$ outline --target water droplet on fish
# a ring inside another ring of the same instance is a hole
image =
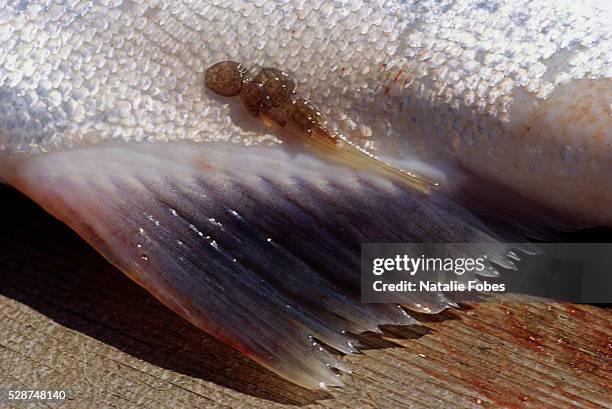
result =
[[[215,240],[212,240],[210,243],[210,244],[215,250],[220,251],[220,248]]]

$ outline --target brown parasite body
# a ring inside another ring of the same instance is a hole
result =
[[[374,167],[427,194],[437,183],[390,165],[366,150],[354,144],[341,134],[328,129],[326,116],[310,101],[296,95],[296,82],[285,72],[275,68],[263,68],[255,75],[250,74],[239,62],[223,61],[210,66],[205,73],[205,86],[216,94],[230,97],[239,96],[242,105],[249,114],[284,129],[291,135],[309,144],[327,150],[335,158],[358,168],[369,168]]]
[[[318,136],[331,142],[339,143],[340,139],[326,127],[326,117],[309,101],[296,95],[296,85],[294,80],[284,71],[274,68],[262,68],[255,76],[250,76],[241,64],[231,61],[222,61],[208,68],[205,74],[205,83],[206,87],[217,94],[224,96],[239,96],[242,106],[254,117],[264,116],[280,127],[286,127],[287,125],[306,136]]]

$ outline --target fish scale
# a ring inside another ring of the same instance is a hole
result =
[[[610,113],[612,62],[611,14],[599,10],[589,2],[563,0],[511,2],[498,0],[490,2],[463,1],[299,2],[217,2],[213,4],[121,1],[112,3],[75,1],[68,6],[56,3],[44,7],[36,2],[16,2],[3,5],[4,20],[0,25],[0,87],[5,97],[1,99],[0,146],[5,155],[21,152],[38,153],[105,140],[225,140],[252,145],[282,142],[273,133],[242,126],[246,121],[242,116],[228,120],[229,109],[225,101],[212,100],[202,89],[202,72],[213,63],[230,58],[248,65],[271,66],[291,72],[305,95],[317,103],[338,130],[380,154],[402,160],[416,156],[444,165],[449,157],[479,174],[569,213],[585,216],[584,207],[595,207],[596,220],[609,220],[609,211],[589,201],[575,205],[542,187],[564,179],[564,186],[583,195],[609,199],[581,185],[580,179],[610,171]],[[566,111],[546,107],[551,124],[538,135],[524,134],[533,113],[522,114],[524,107],[544,104],[562,88],[577,95],[594,84],[601,101],[591,97],[590,111],[601,111],[597,126],[567,134]],[[521,162],[519,170],[499,175],[499,166],[486,164],[504,158],[505,167]],[[572,160],[558,160],[567,149],[586,152]],[[512,140],[512,148],[498,148],[496,138]],[[520,150],[516,141],[528,138],[529,150]],[[437,112],[435,121],[429,120],[428,112]]]
[[[377,100],[373,105],[387,103],[375,89],[386,82],[379,77],[391,70],[380,71],[380,64],[403,60],[399,68],[412,75],[410,88],[417,90],[427,82],[429,93],[438,94],[444,85],[453,85],[451,104],[477,105],[497,90],[493,85],[478,91],[479,78],[488,83],[491,70],[501,73],[505,95],[516,85],[528,85],[539,97],[550,93],[550,86],[582,78],[605,78],[610,76],[610,34],[605,25],[607,21],[577,2],[537,2],[526,2],[523,7],[491,1],[488,6],[472,2],[428,2],[406,3],[384,2],[361,7],[336,1],[316,8],[316,2],[307,8],[291,2],[275,5],[271,14],[295,16],[302,30],[294,37],[289,28],[270,24],[265,2],[262,7],[250,5],[250,13],[238,13],[245,6],[236,1],[218,5],[181,6],[170,3],[144,3],[126,2],[109,14],[101,4],[63,9],[56,4],[47,15],[31,5],[22,10],[6,5],[4,15],[11,19],[5,23],[0,38],[4,85],[19,85],[19,89],[34,89],[40,93],[58,90],[62,101],[71,101],[70,81],[59,87],[49,81],[53,72],[62,71],[67,78],[82,77],[81,87],[98,90],[90,99],[109,98],[109,103],[87,114],[91,118],[112,109],[116,100],[113,80],[162,104],[157,110],[175,113],[169,120],[174,121],[176,138],[194,137],[194,121],[211,120],[225,113],[205,108],[216,105],[201,94],[201,75],[207,66],[226,57],[236,58],[247,63],[272,65],[287,69],[313,92],[311,96],[328,109],[335,106],[348,112],[354,103],[346,93]],[[546,81],[540,80],[548,70],[543,62],[562,50],[566,55],[570,70],[560,70]],[[36,49],[46,50],[53,37],[51,28],[57,21],[71,30],[59,36],[60,44],[41,61],[30,55]],[[66,141],[50,129],[45,133],[30,137],[36,145],[61,148]],[[495,111],[505,114],[513,99],[507,95],[495,105]],[[112,128],[122,129],[120,120],[116,125],[104,123],[102,138],[112,136]],[[218,16],[228,6],[234,13],[202,23],[207,15]],[[151,81],[153,89],[129,84],[147,77]],[[262,38],[266,45],[261,51],[251,45],[252,37]],[[148,114],[133,106],[124,117],[137,117]],[[237,37],[227,51],[224,35],[230,31]],[[21,77],[27,67],[36,67],[36,77]],[[188,101],[203,109],[204,113],[185,107]],[[329,87],[336,91],[327,96],[316,90]],[[588,23],[591,27],[589,35],[577,28]],[[182,122],[180,112],[188,112],[189,121]],[[18,56],[15,51],[23,53],[19,63],[10,61]],[[286,49],[298,51],[294,57],[287,56]],[[592,55],[591,44],[597,44],[598,54]],[[564,10],[569,17],[554,19],[550,15],[563,15]],[[446,76],[434,69],[445,66]],[[15,117],[28,113],[15,109]],[[223,35],[218,38],[210,38],[215,31]],[[149,132],[164,133],[161,129],[152,128]],[[314,23],[325,17],[326,25]],[[443,77],[458,79],[454,84]],[[359,124],[359,111],[353,120]],[[126,129],[124,139],[132,136]],[[478,59],[474,49],[479,44]],[[34,27],[41,27],[34,36]],[[266,28],[260,33],[255,27]],[[540,33],[546,27],[548,35]]]

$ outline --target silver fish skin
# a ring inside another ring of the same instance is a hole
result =
[[[359,349],[351,333],[379,330],[381,324],[416,324],[404,309],[394,305],[359,303],[359,242],[475,242],[475,253],[486,252],[491,260],[509,268],[514,267],[501,241],[517,237],[491,229],[448,196],[463,169],[587,224],[612,225],[612,15],[598,3],[582,0],[316,1],[22,1],[4,1],[0,6],[0,181],[16,187],[75,230],[111,262],[178,314],[280,375],[309,389],[343,384],[334,369],[347,370],[341,361],[321,347],[322,343],[349,355]],[[331,127],[398,168],[420,172],[441,181],[441,193],[425,194],[398,180],[375,160],[357,165],[348,151],[318,148],[288,138],[248,115],[233,98],[218,97],[204,88],[205,69],[222,60],[236,60],[248,68],[271,67],[288,71],[297,82],[298,90],[327,115]],[[420,295],[407,307],[433,314],[455,304],[443,294]]]
[[[572,0],[502,1],[451,1],[319,1],[191,2],[135,1],[3,2],[0,21],[0,149],[4,157],[18,152],[39,153],[109,140],[203,141],[224,140],[247,144],[280,143],[272,134],[239,126],[246,118],[231,118],[228,104],[202,92],[202,74],[210,64],[231,58],[248,66],[274,66],[291,72],[302,90],[327,114],[334,126],[379,154],[400,160],[413,155],[423,158],[443,152],[469,169],[557,209],[585,218],[591,224],[612,224],[611,172],[612,18],[598,3]]]

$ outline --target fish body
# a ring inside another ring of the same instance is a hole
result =
[[[316,339],[348,354],[357,350],[347,332],[376,330],[381,323],[415,323],[404,310],[395,306],[358,303],[359,243],[382,241],[472,241],[489,243],[503,264],[505,249],[495,246],[505,236],[495,233],[446,195],[428,195],[397,183],[379,162],[410,172],[417,160],[419,171],[441,181],[441,191],[454,184],[456,169],[466,170],[588,225],[612,225],[612,17],[594,2],[572,0],[496,1],[244,1],[186,2],[117,0],[60,2],[16,1],[0,5],[0,180],[18,188],[77,231],[114,264],[183,317],[285,377],[310,388],[341,383],[329,368],[342,366],[321,348]],[[290,73],[299,91],[326,115],[329,127],[352,144],[374,154],[371,167],[356,166],[348,155],[289,138],[250,115],[233,100],[208,91],[203,81],[206,69],[228,59],[250,67],[269,67]],[[416,298],[413,307],[433,313],[453,304],[442,295],[429,300]],[[244,311],[259,311],[250,319]]]

